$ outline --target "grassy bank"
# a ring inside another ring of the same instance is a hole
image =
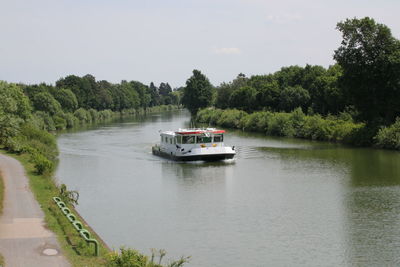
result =
[[[93,256],[93,247],[89,246],[79,235],[79,234],[67,219],[61,212],[57,205],[53,202],[52,197],[59,195],[59,191],[53,179],[49,174],[39,175],[29,154],[24,153],[19,155],[10,153],[4,150],[0,150],[1,153],[7,154],[15,158],[21,162],[25,168],[30,184],[31,189],[33,192],[35,197],[45,214],[45,218],[46,226],[56,234],[63,251],[72,265],[77,267],[92,266],[104,266],[104,257],[109,253],[109,249],[105,245],[100,242],[100,257]],[[101,240],[89,226],[85,224],[85,228],[89,230],[94,236],[96,239]],[[69,206],[72,211],[77,214],[73,207]]]
[[[40,128],[30,120],[21,124],[17,129],[18,133],[12,137],[4,139],[0,152],[10,155],[20,161],[23,165],[29,178],[30,186],[36,198],[45,214],[45,221],[48,228],[54,232],[57,236],[63,251],[72,265],[77,267],[90,266],[130,266],[132,265],[124,265],[124,261],[128,261],[133,264],[132,266],[145,267],[160,266],[152,263],[150,258],[132,249],[128,249],[122,250],[126,254],[122,255],[115,252],[111,252],[107,246],[95,232],[87,225],[83,219],[72,206],[68,206],[74,214],[78,215],[78,219],[84,224],[84,228],[89,230],[93,237],[99,241],[99,257],[94,256],[94,249],[92,245],[87,244],[54,202],[52,198],[60,193],[53,176],[57,162],[58,150],[55,136],[49,132]],[[120,116],[129,116],[177,109],[179,107],[173,106],[160,106],[150,108],[146,110],[126,110],[122,113],[117,113],[111,112],[109,116],[98,119],[92,119],[98,114],[89,111],[81,118],[87,118],[91,112],[91,120],[79,120],[79,125],[86,125],[105,121]],[[187,259],[182,259],[176,262],[183,264]],[[180,265],[170,265],[173,266],[182,266]],[[86,113],[82,110],[82,114]]]

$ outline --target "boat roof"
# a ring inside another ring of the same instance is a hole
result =
[[[218,134],[225,133],[225,130],[219,130],[215,128],[193,128],[181,129],[181,128],[175,131],[165,131],[160,134],[175,135],[185,135],[204,134],[208,133],[211,134]]]

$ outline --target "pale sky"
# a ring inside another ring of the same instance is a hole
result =
[[[341,35],[335,28],[337,22],[348,18],[369,16],[391,28],[394,36],[400,40],[400,0],[394,0],[282,0],[276,1],[262,0],[59,0],[0,0],[0,80],[11,82],[38,83],[42,82],[53,83],[60,78],[72,74],[79,75],[92,74],[99,80],[118,82],[122,80],[135,80],[148,84],[152,81],[156,83],[169,82],[172,87],[182,86],[195,68],[201,70],[214,85],[233,80],[241,72],[247,75],[265,74],[277,71],[283,66],[312,64],[327,67],[334,63],[332,56],[335,49],[340,45]]]

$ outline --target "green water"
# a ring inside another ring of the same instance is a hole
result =
[[[82,131],[66,133],[59,136],[60,160],[56,177],[72,189],[77,189],[81,195],[79,211],[111,247],[131,246],[149,255],[149,248],[165,248],[170,258],[192,255],[190,266],[399,266],[400,261],[400,152],[348,147],[334,144],[271,137],[229,130],[224,143],[236,146],[238,156],[232,161],[209,163],[177,163],[151,155],[151,145],[159,140],[159,130],[169,130],[187,126],[190,119],[188,113],[181,111],[154,115],[107,124]]]

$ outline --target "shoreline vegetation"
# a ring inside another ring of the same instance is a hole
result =
[[[112,84],[105,81],[96,81],[94,77],[90,75],[79,77],[71,75],[57,81],[56,86],[43,84],[35,85],[14,84],[0,81],[0,143],[0,152],[14,157],[22,163],[29,178],[30,186],[45,215],[46,226],[56,234],[64,253],[73,266],[131,266],[147,267],[180,266],[187,262],[188,258],[182,258],[167,265],[156,264],[152,262],[159,253],[160,262],[166,251],[152,251],[151,257],[129,248],[121,248],[120,253],[110,250],[102,240],[85,221],[74,208],[73,203],[69,202],[68,207],[76,214],[84,225],[99,242],[99,257],[93,256],[93,248],[82,239],[79,234],[53,201],[53,197],[60,195],[60,188],[54,179],[54,171],[58,161],[58,149],[55,134],[62,130],[108,121],[126,116],[132,116],[179,109],[179,91],[173,91],[168,84],[162,83],[158,89],[153,83],[149,86],[134,81],[130,82],[123,81],[119,84]]]
[[[337,23],[337,28],[341,33],[343,38],[340,46],[334,52],[335,64],[326,68],[317,65],[295,66],[283,67],[274,73],[247,77],[241,73],[232,81],[213,87],[206,76],[196,69],[193,74],[187,81],[183,90],[182,103],[191,113],[194,121],[203,123],[264,133],[270,135],[292,137],[315,140],[338,142],[359,146],[370,146],[387,149],[400,150],[400,40],[393,37],[389,28],[368,17],[360,19],[354,18]]]

